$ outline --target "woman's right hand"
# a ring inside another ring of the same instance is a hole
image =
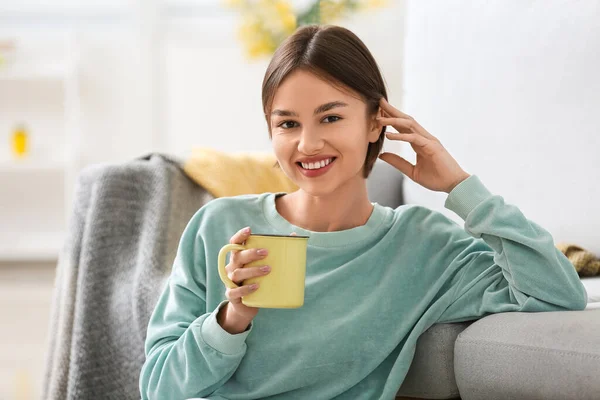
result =
[[[244,332],[258,312],[259,308],[244,305],[241,298],[259,289],[259,284],[243,285],[243,281],[251,278],[268,275],[270,272],[270,266],[266,265],[261,265],[250,267],[245,267],[245,265],[254,261],[264,259],[267,255],[267,253],[260,254],[259,249],[247,249],[245,250],[233,250],[231,253],[230,261],[225,268],[228,278],[240,287],[231,289],[227,287],[225,295],[228,300],[226,306],[221,309],[217,318],[220,325],[227,331],[232,334]],[[246,233],[243,229],[234,234],[230,240],[230,244],[243,244],[251,233],[250,227]],[[290,235],[296,235],[295,232]]]
[[[230,261],[225,268],[227,275],[234,283],[240,287],[231,289],[227,287],[225,295],[229,301],[227,313],[227,317],[239,317],[240,320],[249,324],[258,312],[259,308],[246,306],[242,303],[241,298],[258,290],[259,284],[247,285],[242,285],[243,281],[248,279],[267,275],[270,271],[270,266],[265,265],[261,265],[250,267],[245,267],[245,265],[254,261],[264,259],[267,254],[260,254],[258,249],[253,248],[245,250],[233,250],[231,253]],[[251,233],[250,228],[247,233],[242,229],[233,235],[229,242],[233,244],[243,244]]]

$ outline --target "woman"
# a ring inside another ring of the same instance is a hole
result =
[[[393,399],[409,370],[418,336],[435,323],[471,320],[496,312],[521,311],[581,310],[586,306],[586,292],[569,260],[555,248],[551,235],[497,195],[492,195],[477,177],[464,171],[436,138],[410,117],[390,105],[379,69],[365,45],[350,31],[336,26],[308,26],[299,29],[276,50],[263,81],[263,106],[278,165],[300,188],[294,193],[267,193],[215,199],[200,209],[193,217],[182,235],[173,271],[150,320],[146,342],[146,360],[140,376],[141,397],[156,399],[202,397],[213,399],[299,398],[304,399]],[[266,257],[255,249],[234,252],[226,271],[239,288],[225,289],[217,272],[217,254],[224,243],[244,243],[251,231],[275,234],[296,233],[309,236],[304,307],[296,309],[259,309],[242,305],[241,297],[261,288],[242,284],[245,279],[269,274],[268,266],[241,268],[246,264]],[[403,205],[394,210],[369,201],[365,183],[386,138],[408,142],[417,154],[415,166],[395,154],[383,153],[381,158],[427,189],[449,193],[445,206],[466,220],[464,229],[440,213],[418,205]],[[401,133],[385,133],[388,124]]]

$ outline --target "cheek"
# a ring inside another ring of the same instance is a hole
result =
[[[341,129],[335,137],[335,144],[349,151],[354,151],[358,152],[362,150],[368,143],[368,131],[360,128],[356,126],[348,126]]]
[[[273,150],[276,156],[281,159],[285,159],[287,154],[291,152],[292,151],[290,145],[286,141],[286,140],[282,138],[277,136],[273,136],[272,143]]]
[[[278,149],[282,147],[282,141],[280,137],[275,134],[273,134],[271,142],[272,142],[272,146],[274,149]]]

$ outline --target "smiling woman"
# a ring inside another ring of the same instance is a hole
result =
[[[296,191],[222,197],[209,202],[193,216],[182,236],[173,271],[150,320],[146,342],[147,359],[139,377],[142,399],[205,397],[212,400],[269,398],[368,399],[394,400],[415,357],[417,338],[436,323],[468,321],[493,313],[579,310],[585,307],[586,293],[572,264],[554,246],[551,234],[524,216],[519,209],[490,192],[476,175],[467,175],[436,138],[411,117],[389,104],[381,74],[370,53],[355,35],[342,27],[310,26],[300,28],[279,47],[267,69],[263,84],[263,108],[275,155],[282,170],[299,187]],[[216,266],[224,243],[241,244],[253,233],[308,236],[306,257],[305,302],[301,308],[282,310],[245,306],[240,298],[267,288],[243,281],[251,276],[258,279],[274,271],[287,274],[287,265],[263,265],[270,249],[241,249],[225,268],[240,286],[224,288]],[[393,153],[380,157],[426,188],[449,193],[444,206],[465,220],[465,229],[441,213],[412,203],[392,209],[369,201],[365,183],[386,137],[407,142],[418,155],[414,166]],[[399,133],[384,135],[386,125],[392,125]]]
[[[300,28],[283,42],[274,54],[265,74],[262,91],[263,109],[278,166],[299,188],[296,192],[282,195],[275,200],[278,211],[289,221],[302,228],[315,231],[335,231],[364,225],[373,210],[366,189],[366,181],[383,146],[385,128],[376,119],[380,114],[380,98],[387,98],[386,88],[380,71],[373,57],[362,41],[352,32],[340,26],[327,26],[310,25]]]

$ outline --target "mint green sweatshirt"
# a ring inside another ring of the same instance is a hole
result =
[[[172,272],[150,319],[145,345],[146,359],[139,376],[142,399],[183,399],[195,397],[214,399],[393,399],[404,380],[413,358],[418,337],[434,324],[474,320],[493,313],[580,310],[586,307],[587,293],[572,264],[555,246],[550,233],[525,217],[517,207],[505,203],[501,196],[491,194],[475,174],[452,189],[444,205],[465,220],[464,228],[441,213],[418,205],[403,205],[394,209],[374,203],[374,210],[365,225],[336,232],[313,232],[292,225],[277,212],[274,199],[282,193],[268,193],[219,198],[206,204],[193,216],[182,235]],[[299,309],[260,309],[247,331],[230,335],[217,323],[216,316],[220,307],[226,304],[225,288],[218,275],[217,258],[220,248],[229,242],[232,234],[249,225],[254,233],[290,235],[291,231],[308,237],[305,304]]]

